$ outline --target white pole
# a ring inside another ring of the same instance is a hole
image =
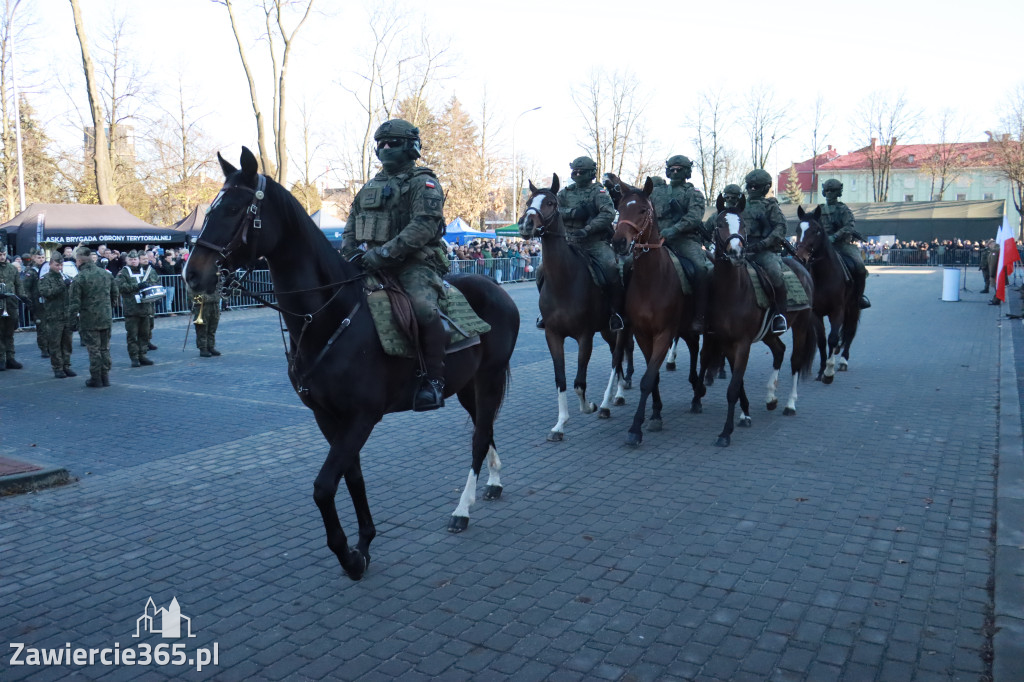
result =
[[[522,116],[533,111],[539,110],[542,106],[537,106],[520,113],[515,120],[512,131],[512,211],[511,221],[518,220],[518,201],[520,189],[517,185],[517,167],[515,147],[515,132],[517,124]]]
[[[15,45],[13,25],[13,16],[21,0],[16,0],[11,10],[7,26],[9,34],[11,57],[11,72],[12,90],[14,102],[14,112],[16,135],[16,148],[18,168],[20,211],[24,211],[26,207],[25,196],[24,175],[20,121],[20,110],[15,73]]]

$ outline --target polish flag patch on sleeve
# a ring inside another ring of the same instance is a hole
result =
[[[436,188],[436,187],[435,183],[429,180],[426,180],[425,183],[426,187],[432,189]]]

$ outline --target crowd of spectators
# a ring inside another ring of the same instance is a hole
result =
[[[448,244],[451,272],[471,272],[491,277],[498,281],[516,281],[533,278],[541,257],[540,241],[526,241],[499,237],[494,239],[477,239],[465,245]]]
[[[895,240],[891,245],[876,241],[858,243],[866,264],[956,266],[978,266],[986,255],[986,242],[981,240],[959,239],[919,241],[912,240],[906,241]],[[1017,241],[1018,250],[1022,248],[1021,241]]]

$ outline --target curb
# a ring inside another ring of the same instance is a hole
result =
[[[25,493],[66,484],[74,481],[65,468],[54,468],[50,467],[34,471],[0,477],[0,497]]]
[[[1021,397],[1018,393],[1012,326],[1019,321],[1005,317],[1008,306],[1004,301],[1000,323],[999,420],[998,435],[998,461],[996,491],[996,541],[994,569],[994,619],[992,675],[994,682],[1007,682],[1024,679],[1024,563],[1024,447],[1022,443]]]

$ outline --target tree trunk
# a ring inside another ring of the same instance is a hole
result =
[[[275,166],[270,157],[265,138],[265,128],[262,114],[259,106],[255,82],[249,65],[241,38],[238,31],[230,0],[224,0],[228,13],[242,63],[247,79],[251,96],[253,110],[256,119],[258,144],[261,168],[264,174],[273,176],[276,172]]]
[[[89,52],[87,39],[78,0],[70,0],[73,12],[76,31],[80,43],[83,65],[92,120],[94,125],[93,156],[97,195],[100,204],[108,205],[117,203],[117,196],[113,183],[112,170],[105,128],[105,119],[101,104],[101,93],[96,79],[94,65]]]

